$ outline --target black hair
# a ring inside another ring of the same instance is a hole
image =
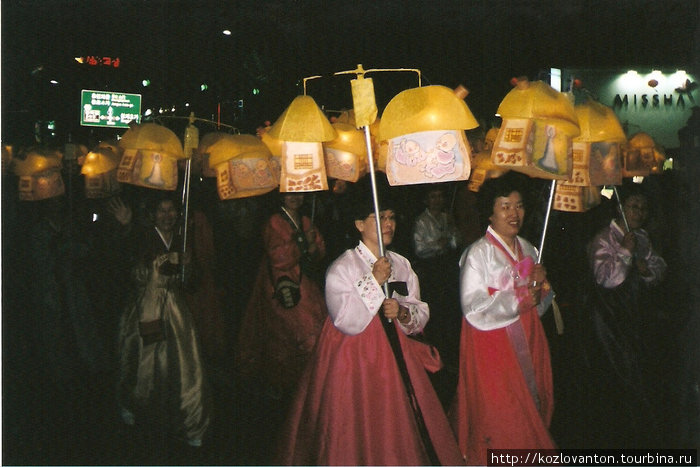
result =
[[[507,197],[513,192],[518,192],[522,197],[527,210],[527,176],[517,172],[511,171],[499,177],[486,180],[478,192],[478,206],[481,222],[484,229],[489,223],[489,219],[493,213],[493,207],[497,198],[502,197]]]
[[[181,207],[180,203],[176,196],[174,192],[157,190],[154,190],[154,193],[150,194],[146,199],[146,212],[149,216],[153,216],[161,203],[165,201],[171,201],[179,213]]]
[[[371,214],[375,213],[373,197],[370,191],[369,193],[357,193],[355,197],[352,201],[352,208],[353,220],[364,220]],[[394,207],[394,203],[387,193],[378,194],[379,212],[389,209],[396,211]]]
[[[627,199],[633,196],[642,196],[648,199],[648,195],[643,185],[636,183],[627,181],[629,180],[624,180],[624,183],[617,189],[620,199],[620,204],[623,205]]]

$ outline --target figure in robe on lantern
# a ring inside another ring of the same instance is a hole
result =
[[[161,165],[162,159],[162,155],[157,153],[152,154],[153,163],[153,167],[151,172],[149,176],[146,180],[146,182],[152,185],[157,186],[164,186],[165,182],[162,177],[162,170]]]
[[[538,162],[539,166],[548,171],[557,172],[558,170],[558,166],[555,154],[555,147],[554,138],[556,134],[556,128],[552,125],[546,125],[545,130],[547,138],[544,151],[543,156]]]
[[[121,319],[119,333],[120,370],[117,395],[123,421],[130,425],[144,419],[166,432],[186,439],[191,446],[200,447],[210,423],[210,403],[198,336],[183,293],[182,264],[184,260],[187,277],[187,266],[191,261],[190,255],[182,255],[182,240],[176,231],[179,218],[177,206],[166,191],[153,196],[149,201],[148,210],[153,224],[135,238],[138,250],[131,273],[134,284],[133,296]]]
[[[555,444],[549,432],[553,409],[553,389],[549,347],[540,318],[548,308],[553,298],[544,267],[536,263],[537,251],[528,241],[518,235],[523,223],[525,211],[519,174],[509,173],[498,178],[486,180],[479,193],[483,216],[489,223],[485,236],[473,243],[460,258],[460,297],[463,314],[458,382],[455,400],[450,415],[459,445],[469,464],[487,465],[487,449],[554,449]]]
[[[440,178],[446,175],[454,173],[456,169],[456,162],[455,147],[458,141],[453,133],[446,133],[438,138],[435,145],[435,153],[431,157],[425,168],[426,174],[436,178]]]
[[[282,193],[280,210],[271,216],[263,230],[263,238],[265,253],[260,265],[256,282],[242,320],[237,342],[236,369],[246,378],[252,381],[257,378],[265,384],[268,395],[278,400],[287,396],[293,391],[314,347],[327,313],[325,304],[317,279],[318,267],[325,253],[324,240],[309,218],[301,213],[304,195],[296,193]]]
[[[330,267],[326,276],[326,297],[329,313],[315,351],[303,375],[282,433],[275,463],[281,465],[442,465],[463,465],[463,461],[446,417],[426,372],[440,369],[441,363],[433,348],[406,336],[420,333],[429,319],[428,305],[420,299],[418,279],[407,259],[391,251],[380,257],[376,220],[371,198],[365,197],[354,203],[354,224],[361,237],[356,247],[345,251]],[[392,242],[396,226],[395,211],[383,205],[380,209],[382,240],[386,246]],[[394,344],[401,349],[402,359],[397,357],[389,339],[393,334]],[[387,298],[381,287],[387,282],[392,298]],[[419,408],[422,418],[415,416],[412,403]],[[406,379],[411,382],[412,394],[407,393]]]

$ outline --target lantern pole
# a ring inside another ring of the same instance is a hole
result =
[[[546,235],[550,216],[552,203],[554,196],[556,183],[556,179],[552,179],[550,187],[550,191],[547,206],[543,228],[538,255],[537,263],[541,263]]]
[[[351,82],[356,126],[363,128],[368,158],[368,170],[370,177],[378,245],[380,257],[385,256],[385,250],[383,240],[377,188],[370,132],[370,126],[376,118],[377,111],[372,79],[364,79],[365,71],[360,63],[356,70],[336,73],[334,74],[354,74],[358,77]],[[391,320],[380,314],[380,319],[396,361],[410,404],[423,445],[432,465],[440,465],[436,452],[428,431],[408,370],[396,327]],[[386,298],[391,297],[387,281],[382,285]]]
[[[190,191],[192,153],[197,147],[199,143],[199,131],[194,125],[195,118],[194,113],[190,113],[189,123],[185,130],[184,141],[184,151],[187,158],[183,186],[182,202],[183,210],[183,240],[181,264],[181,279],[184,284],[185,281],[185,258],[187,250],[187,241]]]
[[[619,193],[616,185],[613,185],[613,189],[618,205],[624,224],[627,231],[628,233],[630,230],[629,225],[624,211]]]

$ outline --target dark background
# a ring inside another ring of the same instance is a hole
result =
[[[78,141],[97,131],[97,137],[114,137],[114,130],[88,129],[79,125],[80,89],[108,90],[143,94],[143,109],[163,107],[185,117],[193,110],[197,117],[214,120],[219,106],[221,122],[250,133],[267,119],[273,122],[296,95],[303,94],[302,78],[318,74],[324,78],[307,82],[307,91],[325,110],[351,107],[350,76],[332,78],[334,72],[354,69],[358,63],[369,68],[419,68],[425,84],[464,85],[471,91],[466,103],[485,126],[510,87],[509,78],[523,74],[537,80],[549,68],[697,67],[700,59],[698,34],[699,4],[697,0],[565,0],[380,1],[294,0],[229,1],[65,0],[6,0],[2,2],[2,133],[4,142],[20,142],[32,133],[35,120],[55,120],[57,144],[62,144],[69,132]],[[414,73],[373,73],[379,112],[396,93],[418,84]],[[119,57],[120,68],[80,66],[74,56]],[[152,82],[147,89],[140,84],[145,77]],[[220,33],[225,27],[233,31],[229,37]],[[203,82],[209,86],[203,93],[199,88]]]

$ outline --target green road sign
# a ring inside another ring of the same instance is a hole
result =
[[[107,91],[81,90],[81,119],[80,124],[83,126],[89,126],[123,128],[128,128],[128,124],[132,121],[140,122],[141,108],[141,95]]]

